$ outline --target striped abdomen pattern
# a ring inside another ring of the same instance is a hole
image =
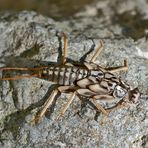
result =
[[[89,71],[86,69],[82,69],[77,67],[67,66],[61,67],[63,66],[59,67],[61,66],[52,66],[47,69],[43,70],[42,75],[42,77],[46,78],[49,81],[53,82],[57,84],[64,85],[69,85],[73,84],[74,81],[87,77],[89,75]]]

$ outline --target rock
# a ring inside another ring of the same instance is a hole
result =
[[[83,108],[79,99],[75,99],[62,119],[58,121],[53,121],[65,103],[69,95],[62,94],[62,96],[57,99],[51,113],[49,108],[49,115],[43,118],[41,122],[35,126],[31,126],[30,122],[33,116],[52,92],[48,89],[52,86],[50,82],[38,78],[22,79],[11,81],[0,81],[0,110],[1,114],[0,119],[0,137],[1,147],[74,147],[141,147],[145,146],[146,148],[148,131],[147,126],[147,110],[148,105],[147,101],[148,97],[148,62],[147,57],[140,56],[143,54],[138,55],[138,51],[145,52],[144,50],[148,42],[143,38],[137,41],[130,38],[125,38],[122,34],[120,26],[116,25],[111,25],[108,29],[102,21],[94,18],[86,18],[79,20],[57,22],[51,19],[33,12],[24,11],[19,13],[6,13],[0,16],[0,63],[1,67],[32,67],[36,66],[47,65],[52,62],[60,62],[58,55],[60,51],[61,41],[56,32],[64,31],[67,34],[69,42],[68,50],[68,59],[71,61],[82,61],[85,54],[93,47],[97,47],[100,39],[104,40],[105,46],[100,56],[97,60],[97,63],[104,67],[119,66],[122,64],[124,59],[128,59],[129,64],[129,68],[128,72],[121,72],[119,75],[131,85],[140,89],[141,94],[140,105],[124,107],[111,112],[107,118],[101,114],[96,113],[96,111],[90,104],[84,104]],[[5,76],[13,76],[17,74],[11,71],[4,74]],[[92,22],[93,26],[87,22]],[[89,60],[88,55],[86,60]],[[90,40],[93,39],[94,43]],[[79,112],[80,116],[76,113]],[[93,54],[93,50],[90,54]]]

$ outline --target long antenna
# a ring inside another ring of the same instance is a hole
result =
[[[39,75],[37,74],[33,74],[35,75],[24,76],[20,76],[12,77],[4,78],[0,78],[0,80],[15,80],[23,78],[28,78],[35,77],[39,77]]]
[[[0,71],[14,71],[12,70],[20,71],[34,71],[41,70],[46,68],[48,67],[43,67],[29,68],[19,68],[13,67],[15,68],[11,67],[13,68],[9,67],[2,67],[1,69],[0,67]],[[32,74],[34,75],[24,76],[20,76],[10,77],[4,78],[0,78],[0,80],[15,80],[23,78],[39,77],[41,76],[38,74]]]
[[[30,68],[19,68],[13,67],[15,68],[11,67],[13,68],[9,67],[2,67],[1,69],[0,67],[0,71],[13,70],[24,71],[28,71],[28,70],[32,71],[39,70],[46,68],[47,68],[49,67],[44,67]]]

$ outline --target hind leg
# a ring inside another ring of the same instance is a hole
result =
[[[93,99],[90,99],[93,104],[95,105],[98,110],[99,111],[100,111],[105,115],[107,116],[108,115],[110,111],[104,108],[97,102],[95,101],[98,100],[102,100],[111,101],[115,98],[113,96],[107,95],[96,95],[91,98]]]
[[[101,41],[100,39],[100,45],[96,50],[95,54],[93,56],[90,61],[90,63],[95,63],[97,57],[98,57],[102,50],[104,46],[102,39]]]
[[[76,90],[75,93],[74,91],[70,97],[69,97],[67,102],[63,109],[62,109],[60,113],[56,119],[57,120],[62,116],[64,115],[66,111],[69,107],[76,95]]]
[[[64,39],[64,46],[63,51],[64,49],[62,57],[62,63],[64,66],[67,60],[68,50],[68,39],[65,33],[63,32],[62,31],[62,35]]]
[[[59,87],[53,90],[53,91],[47,100],[43,105],[41,108],[33,118],[31,122],[33,123],[31,124],[35,124],[38,123],[45,114],[47,110],[52,104],[55,98],[60,91],[61,93],[67,90],[71,89],[72,90],[76,88],[73,86],[59,86]]]

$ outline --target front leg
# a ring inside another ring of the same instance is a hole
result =
[[[115,99],[113,96],[107,95],[97,95],[93,97],[92,100],[92,101],[97,108],[98,109],[102,111],[102,113],[104,113],[106,115],[110,114],[108,113],[115,110],[116,109],[121,108],[127,105],[125,101],[124,103],[124,100],[120,100],[117,104],[112,107],[104,109],[101,105],[96,102],[96,100],[102,100],[111,101]]]
[[[117,104],[111,107],[106,109],[106,110],[110,112],[115,110],[119,108],[121,108],[127,106],[127,103],[123,101],[125,100],[120,100]]]
[[[105,110],[99,103],[97,103],[95,99],[91,99],[90,101],[92,102],[97,109],[97,110],[102,112],[104,115],[108,116],[109,112],[107,110],[106,112],[106,108]]]
[[[90,90],[86,88],[81,88],[77,90],[78,95],[86,97],[91,97],[90,101],[91,101],[93,105],[94,103],[94,105],[97,109],[97,110],[102,112],[103,114],[108,115],[109,112],[104,109],[98,102],[97,104],[96,100],[106,99],[104,100],[112,100],[115,98],[113,96],[107,95],[97,95],[97,93]]]
[[[98,104],[96,100],[105,100],[103,99],[108,100],[112,100],[115,98],[113,96],[107,95],[96,95],[92,97],[93,98],[89,100],[95,105],[95,107],[105,115],[107,116],[108,115],[110,111],[106,109],[104,109],[99,103]]]

